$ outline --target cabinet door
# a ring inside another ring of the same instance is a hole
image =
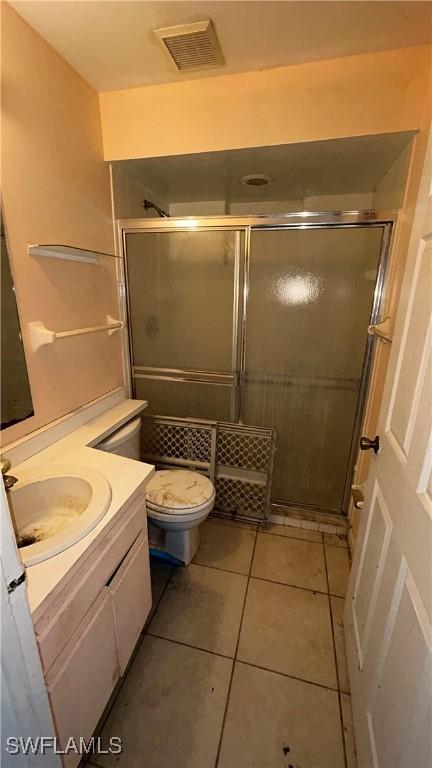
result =
[[[145,503],[143,497],[132,502],[121,519],[109,532],[102,536],[90,555],[85,558],[79,569],[75,570],[74,574],[36,623],[36,632],[44,670],[48,672],[67,642],[87,613],[95,600],[141,531],[146,528]]]
[[[140,535],[124,560],[109,586],[112,597],[113,608],[120,674],[124,671],[150,611],[152,599],[151,594],[148,542],[144,536]]]
[[[58,737],[63,748],[71,735],[79,744],[79,738],[90,739],[119,677],[112,613],[110,589],[104,588],[65,647],[48,674],[46,680]],[[79,763],[81,756],[71,753],[63,758],[65,767],[72,768]]]

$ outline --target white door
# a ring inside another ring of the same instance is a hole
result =
[[[431,362],[432,240],[431,152],[429,151],[420,191],[408,256],[379,425],[380,451],[372,460],[345,609],[345,627],[359,768],[432,768],[432,713],[431,709],[432,611],[432,440],[431,436],[432,382]]]

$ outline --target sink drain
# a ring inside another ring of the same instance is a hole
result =
[[[17,539],[17,544],[18,548],[22,548],[33,544],[39,541],[38,537],[36,535],[28,534],[24,534],[26,535],[18,536]]]

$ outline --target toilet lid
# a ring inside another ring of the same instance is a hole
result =
[[[182,510],[197,507],[209,501],[214,496],[214,487],[211,481],[199,472],[188,470],[161,470],[156,472],[146,488],[146,498],[152,504],[170,509]]]

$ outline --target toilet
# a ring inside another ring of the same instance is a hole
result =
[[[146,505],[149,522],[149,539],[157,539],[157,547],[185,565],[190,563],[199,545],[199,527],[213,509],[215,501],[215,488],[209,478],[197,471],[185,469],[169,469],[156,471],[146,488]],[[140,437],[141,421],[139,417],[132,420],[96,446],[101,450],[140,461]]]
[[[119,429],[114,432],[101,442],[97,444],[97,448],[106,452],[137,460],[140,461],[140,441],[141,419],[138,417],[131,420]]]
[[[215,490],[213,484],[207,477],[196,471],[181,469],[157,470],[146,489],[146,495],[147,515],[153,525],[162,532],[160,545],[163,550],[185,564],[190,563],[199,545],[199,527],[213,509],[215,501]]]

